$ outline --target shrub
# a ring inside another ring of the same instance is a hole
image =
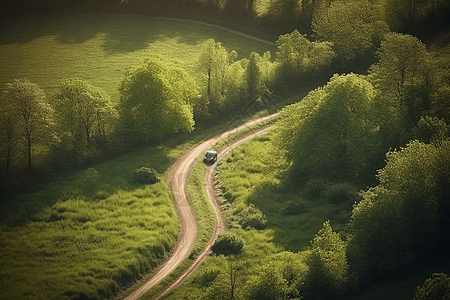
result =
[[[214,253],[218,255],[222,254],[227,255],[233,254],[237,254],[241,253],[244,243],[242,238],[230,232],[220,233],[214,244],[211,248],[211,249]]]
[[[159,182],[160,180],[158,172],[154,169],[153,168],[141,167],[142,168],[135,169],[133,172],[132,179],[133,183],[138,184],[153,184]]]
[[[310,178],[305,185],[303,192],[305,196],[312,199],[316,199],[320,197],[320,195],[325,188],[328,182],[328,180],[319,178]]]
[[[358,198],[358,190],[352,183],[330,183],[323,192],[323,197],[326,202],[336,204],[349,204],[353,205]]]
[[[307,212],[306,203],[304,202],[300,202],[288,201],[286,206],[281,209],[281,211],[284,215],[288,216],[289,215],[296,215],[300,214],[305,213]]]
[[[257,207],[252,204],[250,204],[247,208],[242,211],[240,215],[241,215],[240,225],[245,229],[249,227],[259,230],[265,229],[267,226],[267,219],[263,212],[258,209]]]

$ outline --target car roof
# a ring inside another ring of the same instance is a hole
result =
[[[216,154],[216,151],[212,150],[208,150],[207,153],[208,154]]]

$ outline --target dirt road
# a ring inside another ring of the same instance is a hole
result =
[[[172,273],[184,260],[189,254],[196,240],[198,226],[191,206],[187,195],[186,186],[189,172],[197,157],[201,155],[219,140],[246,127],[268,119],[275,115],[271,115],[252,120],[238,127],[223,133],[220,135],[198,144],[189,150],[177,160],[169,169],[169,183],[172,188],[179,219],[180,219],[182,230],[176,245],[171,255],[165,263],[156,271],[155,275],[134,292],[125,299],[127,300],[134,300],[140,297],[151,288],[161,282],[164,278]],[[180,284],[205,260],[209,253],[211,245],[213,244],[219,232],[225,230],[225,226],[216,201],[212,179],[212,168],[209,168],[206,173],[205,180],[206,187],[209,199],[214,208],[217,219],[214,232],[209,242],[189,268],[173,283],[155,299],[158,299]],[[265,130],[259,130],[228,146],[219,153],[219,157],[221,157],[230,151],[234,147],[258,134],[260,134]]]

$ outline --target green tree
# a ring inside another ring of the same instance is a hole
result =
[[[178,61],[166,59],[160,56],[152,58],[145,60],[142,64],[128,72],[121,84],[120,91],[121,96],[119,107],[120,122],[123,130],[127,135],[135,141],[141,141],[145,142],[169,133],[174,133],[180,131],[192,131],[194,126],[192,100],[199,96],[197,87],[194,81]]]
[[[262,91],[262,83],[260,65],[261,57],[258,53],[252,52],[249,59],[246,71],[247,88],[248,94],[251,100],[257,99],[260,95]]]
[[[2,164],[6,177],[8,177],[14,157],[17,155],[17,149],[20,137],[19,138],[18,125],[16,121],[18,118],[18,113],[15,109],[12,102],[7,100],[1,97],[1,104],[2,108],[0,111],[0,147],[1,155],[3,159]]]
[[[303,79],[306,75],[311,76],[317,76],[321,70],[329,66],[334,56],[331,42],[310,42],[305,35],[300,34],[296,29],[292,33],[283,35],[280,36],[277,41],[278,48],[276,61],[279,65],[279,69],[278,72],[282,78],[288,79],[292,82],[298,84],[298,80]]]
[[[242,291],[244,283],[243,281],[244,277],[243,270],[243,266],[238,262],[232,258],[228,258],[224,263],[224,265],[222,268],[222,272],[216,277],[211,286],[207,289],[206,294],[203,298],[205,300],[236,300],[243,299]]]
[[[346,180],[363,179],[367,172],[374,172],[370,159],[376,153],[378,146],[376,130],[378,126],[377,120],[373,118],[374,105],[373,101],[375,93],[372,85],[362,77],[354,74],[339,76],[335,75],[326,86],[317,89],[311,92],[299,103],[287,107],[281,112],[280,120],[277,124],[278,136],[277,141],[280,148],[285,150],[288,160],[293,163],[294,174],[303,179],[310,177],[315,177]]]
[[[33,149],[39,144],[44,145],[53,139],[53,111],[46,99],[44,92],[37,84],[32,83],[27,79],[17,79],[12,83],[7,84],[5,98],[6,104],[4,109],[9,109],[11,112],[4,112],[9,115],[16,117],[15,121],[18,134],[24,141],[27,157],[27,165],[30,170],[32,166]],[[8,124],[7,135],[11,147],[14,137],[14,125]],[[9,123],[11,120],[6,119],[6,122]]]
[[[246,285],[246,299],[259,300],[278,300],[285,299],[288,293],[286,280],[284,279],[277,262],[273,261],[263,265],[259,270],[258,275],[250,277]]]
[[[445,237],[449,232],[449,222],[445,216],[450,210],[449,200],[450,192],[449,186],[450,178],[450,144],[447,140],[438,145],[424,144],[414,140],[404,148],[398,151],[392,151],[387,154],[387,164],[379,173],[378,178],[380,183],[363,194],[363,199],[354,207],[351,222],[352,237],[349,242],[349,259],[351,268],[361,276],[384,276],[397,273],[415,264],[441,259],[447,255],[441,247],[447,242]]]
[[[439,143],[444,140],[445,140],[449,137],[450,129],[448,125],[442,120],[435,117],[423,116],[419,121],[416,127],[414,128],[413,133],[414,137],[422,142],[427,143]]]
[[[223,232],[225,233],[220,233],[214,244],[211,248],[211,249],[214,253],[218,255],[222,254],[227,255],[233,254],[237,254],[241,253],[244,243],[243,239],[239,236],[233,233],[229,232]]]
[[[333,43],[333,48],[336,53],[344,62],[356,58],[356,57],[369,51],[375,51],[379,42],[384,34],[389,30],[386,24],[382,19],[378,7],[374,4],[367,0],[358,0],[344,1],[341,0],[337,1],[333,1],[330,5],[319,10],[315,14],[312,23],[314,33],[318,40],[323,41],[328,41]]]
[[[426,75],[428,54],[425,45],[416,38],[409,35],[394,33],[389,33],[385,35],[377,54],[379,61],[370,68],[370,78],[376,88],[389,97],[396,100],[393,104],[398,107],[404,103],[408,87],[423,83]]]
[[[346,243],[341,238],[339,234],[333,231],[328,220],[323,225],[323,227],[316,235],[312,242],[311,249],[311,254],[308,259],[309,273],[306,282],[309,298],[314,299],[336,299],[342,297],[345,293],[348,280],[348,265],[346,253]]]
[[[212,39],[210,39],[201,44],[201,53],[198,60],[198,65],[201,70],[206,71],[207,82],[206,85],[206,97],[208,102],[214,107],[219,100],[220,96],[223,96],[225,88],[223,84],[226,72],[226,66],[229,65],[229,55],[226,49],[222,46],[220,42],[216,42]]]
[[[423,285],[416,288],[414,300],[433,300],[435,299],[450,300],[450,279],[447,274],[439,273],[434,273],[431,278],[429,278],[425,281]]]
[[[245,299],[302,299],[303,292],[303,288],[308,272],[308,267],[305,263],[310,252],[306,251],[299,253],[295,253],[284,251],[267,257],[256,270],[255,275],[249,276],[244,288],[244,293]]]
[[[445,0],[387,0],[385,4],[386,18],[393,31],[414,33],[418,29],[416,25],[423,25],[420,23],[428,18],[430,18],[437,23],[441,20],[443,14],[445,14],[448,9],[449,2]]]
[[[389,139],[390,134],[397,137],[385,143],[385,152],[391,147],[397,147],[403,145],[412,138],[411,131],[416,125],[424,111],[430,110],[431,102],[432,83],[429,65],[427,62],[429,56],[424,45],[416,38],[412,36],[395,33],[390,33],[385,36],[377,53],[379,61],[370,67],[370,72],[369,79],[378,90],[377,101],[381,103],[380,109],[385,111],[381,117],[385,120],[384,124],[389,124],[388,127],[382,126],[381,131],[390,131],[391,133],[384,132],[384,136]]]
[[[93,140],[105,142],[108,136],[115,128],[115,122],[117,113],[110,100],[109,96],[102,90],[91,85],[86,81],[79,79],[67,79],[60,82],[58,90],[54,98],[54,105],[59,126],[61,138],[71,145],[70,148],[79,148],[80,151],[85,151],[94,145]]]

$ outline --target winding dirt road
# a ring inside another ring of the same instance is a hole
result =
[[[172,188],[177,210],[182,229],[178,240],[171,255],[165,263],[159,267],[154,276],[125,299],[128,300],[134,300],[139,298],[147,291],[162,281],[165,277],[169,275],[186,259],[193,247],[197,236],[198,226],[189,200],[187,194],[186,186],[189,172],[198,156],[201,155],[219,140],[246,127],[268,119],[276,115],[271,115],[252,120],[242,125],[196,145],[175,161],[169,170],[169,183]],[[220,210],[215,198],[215,194],[212,176],[213,172],[213,168],[208,168],[205,177],[205,183],[208,197],[214,209],[217,219],[212,237],[207,245],[197,257],[195,261],[183,272],[181,276],[159,295],[156,299],[158,299],[182,283],[206,259],[215,240],[219,232],[225,230],[225,225],[221,215]],[[242,138],[223,149],[218,155],[222,157],[239,144],[248,140],[268,129],[266,128],[254,132]]]

